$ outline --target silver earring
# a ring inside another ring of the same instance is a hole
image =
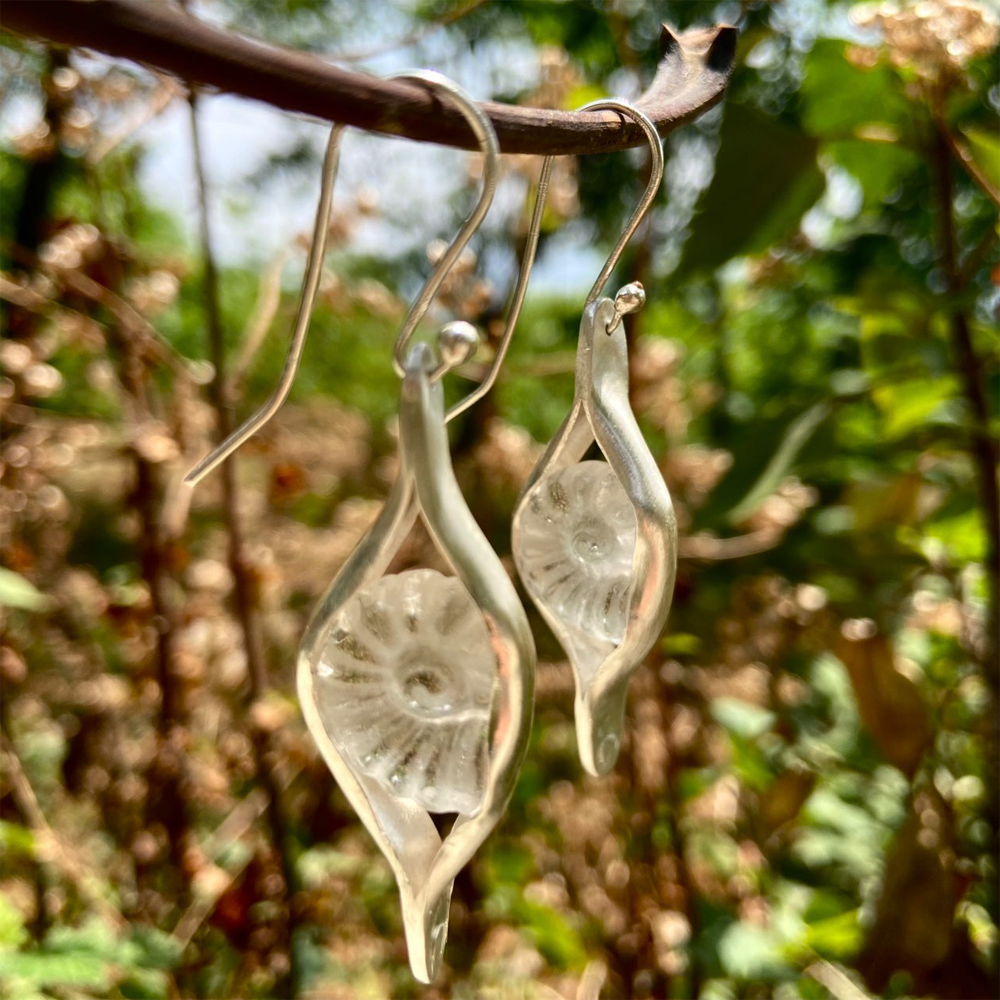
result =
[[[535,650],[530,628],[515,588],[463,500],[451,464],[445,423],[483,395],[493,383],[512,335],[533,261],[545,184],[536,202],[533,228],[504,331],[488,376],[471,394],[445,413],[441,377],[473,355],[479,336],[469,323],[448,323],[438,336],[436,352],[426,343],[411,343],[413,333],[446,275],[485,216],[495,191],[499,149],[489,118],[453,83],[436,72],[401,74],[423,83],[463,112],[485,157],[483,189],[478,202],[416,298],[397,335],[392,362],[401,379],[399,475],[379,517],[331,583],[309,620],[298,654],[297,685],[304,718],[328,766],[392,868],[399,887],[411,970],[425,984],[434,980],[442,961],[453,880],[503,816],[527,747],[533,709]],[[266,405],[188,474],[195,483],[272,417],[287,396],[299,362],[321,269],[341,127],[332,129],[325,160],[317,221],[293,338],[279,387]],[[424,569],[384,574],[419,514],[455,577]],[[458,814],[449,834],[442,840],[431,813]]]
[[[652,156],[652,174],[647,190],[586,300],[580,328],[573,407],[529,477],[513,515],[512,546],[517,569],[534,603],[565,649],[573,669],[576,686],[575,711],[579,752],[586,771],[597,776],[612,769],[621,747],[628,681],[659,637],[669,611],[676,573],[677,525],[668,489],[639,429],[628,399],[628,364],[622,316],[643,307],[646,295],[638,282],[623,287],[613,300],[598,297],[627,243],[651,206],[663,175],[663,154],[656,128],[646,115],[621,100],[600,100],[581,109],[613,109],[631,118],[645,130]],[[607,461],[581,461],[595,440]]]

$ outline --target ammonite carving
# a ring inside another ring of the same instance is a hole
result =
[[[623,639],[627,623],[633,558],[636,540],[636,519],[627,496],[610,466],[604,461],[585,461],[543,476],[526,497],[520,521],[518,565],[525,584],[533,598],[561,620],[584,673],[597,667]]]
[[[391,866],[398,883],[411,966],[416,978],[431,983],[442,963],[453,880],[501,818],[511,795],[530,735],[535,653],[527,618],[505,568],[476,523],[461,494],[450,461],[440,373],[472,353],[455,351],[455,337],[442,335],[438,352],[422,341],[414,345],[406,359],[400,395],[400,473],[378,517],[337,574],[311,616],[300,649],[296,679],[304,718],[335,778]],[[454,577],[423,569],[384,575],[419,516]],[[459,814],[444,837],[430,814],[443,812]]]
[[[628,680],[658,640],[670,606],[676,567],[677,524],[667,487],[630,408],[628,390],[628,355],[620,317],[641,305],[644,297],[638,285],[626,285],[613,300],[604,297],[586,305],[580,328],[574,400],[571,410],[531,474],[515,511],[512,528],[512,549],[519,573],[538,609],[566,651],[575,676],[577,736],[582,764],[592,775],[606,774],[613,766],[621,747]],[[595,442],[607,461],[581,461]]]
[[[393,795],[412,800],[431,812],[475,813],[481,804],[486,774],[487,731],[496,664],[483,616],[460,581],[425,568],[383,577],[358,591],[339,611],[315,667],[314,688],[320,715],[335,746],[357,771],[378,779]]]

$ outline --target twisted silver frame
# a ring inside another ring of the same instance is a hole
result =
[[[565,622],[532,594],[534,603],[567,652],[576,682],[575,712],[578,747],[583,767],[595,777],[610,772],[621,748],[628,681],[658,639],[669,612],[676,574],[677,525],[670,495],[631,410],[628,394],[628,360],[621,315],[641,309],[646,297],[638,282],[622,288],[614,300],[598,297],[626,245],[653,202],[663,176],[663,153],[655,126],[641,111],[619,99],[605,99],[586,104],[585,109],[614,109],[634,119],[647,134],[652,158],[650,182],[587,298],[580,328],[574,400],[570,413],[529,476],[515,510],[512,528],[512,550],[522,581],[528,578],[521,552],[521,524],[532,490],[545,476],[579,463],[595,440],[625,492],[636,519],[637,534],[631,570],[626,627],[622,640],[594,671],[583,669]]]
[[[677,527],[672,502],[660,472],[638,426],[628,401],[628,365],[624,332],[609,336],[606,331],[618,314],[614,300],[602,298],[586,307],[581,323],[576,366],[576,383],[573,407],[526,482],[513,517],[512,546],[520,574],[526,576],[519,557],[521,519],[531,490],[544,476],[580,462],[595,440],[628,497],[636,518],[637,534],[631,572],[631,590],[625,637],[587,682],[574,656],[563,621],[540,602],[535,602],[543,617],[569,654],[576,681],[575,711],[579,754],[587,772],[603,776],[613,767],[619,753],[624,725],[625,696],[630,678],[659,637],[670,608],[676,571]]]
[[[494,383],[514,331],[534,259],[552,161],[543,168],[529,235],[503,333],[485,379],[445,414],[441,377],[473,353],[477,336],[470,324],[448,324],[439,335],[439,360],[425,343],[412,343],[413,335],[439,287],[486,214],[495,192],[499,149],[489,118],[451,81],[432,70],[397,75],[418,80],[458,107],[474,132],[484,156],[483,184],[479,199],[421,289],[400,328],[393,349],[393,366],[401,377],[399,477],[374,525],[335,577],[310,618],[299,651],[296,682],[303,715],[327,765],[392,868],[398,883],[411,968],[416,978],[429,984],[439,971],[446,939],[449,902],[455,876],[498,822],[510,798],[528,742],[533,706],[535,648],[525,612],[505,571],[465,504],[450,463],[446,423],[484,395]],[[496,667],[487,737],[488,765],[482,802],[472,815],[460,815],[443,841],[427,811],[411,800],[393,796],[377,779],[355,772],[333,743],[317,708],[312,674],[337,613],[362,587],[382,576],[420,513],[431,536],[484,617]],[[320,197],[293,335],[279,384],[266,403],[189,472],[185,480],[192,487],[262,427],[286,400],[299,365],[319,283],[343,126],[332,128],[323,167]]]
[[[417,979],[429,984],[439,971],[447,932],[448,907],[454,878],[499,821],[510,798],[527,746],[533,708],[535,649],[527,619],[508,575],[466,506],[451,468],[441,383],[430,379],[435,363],[426,344],[416,344],[406,362],[400,397],[400,469],[397,482],[372,528],[346,562],[315,609],[303,637],[297,667],[298,692],[306,722],[336,780],[391,865],[399,886],[411,968]],[[497,667],[488,733],[489,765],[484,799],[477,814],[459,817],[443,842],[428,812],[411,802],[391,796],[377,780],[355,773],[336,748],[321,719],[313,693],[313,675],[335,615],[362,586],[382,576],[419,514],[439,549],[484,615]]]

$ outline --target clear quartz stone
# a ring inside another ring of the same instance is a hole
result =
[[[545,476],[534,487],[521,514],[517,561],[521,576],[534,599],[559,621],[561,637],[583,674],[595,669],[624,638],[629,605],[631,569],[636,540],[636,519],[625,492],[609,465],[603,461],[585,461]]]
[[[314,670],[314,686],[319,712],[333,744],[355,770],[376,779],[397,796],[412,800],[431,812],[473,814],[481,803],[487,766],[487,731],[496,663],[483,615],[459,580],[424,568],[384,577],[357,592],[337,614]]]

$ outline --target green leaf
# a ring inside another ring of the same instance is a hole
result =
[[[867,69],[856,66],[845,57],[845,42],[833,39],[822,39],[817,41],[806,58],[805,73],[801,89],[802,119],[806,131],[824,141],[822,153],[858,179],[864,192],[866,207],[878,208],[923,161],[917,152],[900,142],[912,132],[912,109],[903,92],[899,77],[890,66],[883,64]]]
[[[742,500],[728,513],[727,520],[732,524],[738,524],[755,511],[766,498],[774,493],[787,475],[795,460],[816,429],[831,411],[831,404],[827,401],[820,401],[802,413],[790,423],[777,449],[759,477]]]
[[[965,136],[968,141],[971,154],[977,165],[995,190],[1000,191],[1000,138],[995,130],[991,131],[984,129],[971,127],[963,130]]]
[[[914,151],[894,143],[849,139],[826,142],[822,148],[823,155],[851,174],[860,184],[864,194],[865,208],[878,210],[884,201],[896,192],[909,176],[924,165],[924,161]]]
[[[21,825],[7,821],[0,821],[0,852],[9,858],[11,854],[34,856],[35,842],[33,831]]]
[[[713,179],[701,199],[676,274],[715,269],[734,257],[761,252],[795,232],[803,215],[823,192],[825,179],[816,162],[817,141],[745,105],[729,104],[726,109],[720,133],[720,143]]]
[[[107,960],[89,951],[50,952],[45,950],[27,952],[16,952],[5,954],[3,960],[3,975],[24,979],[33,985],[46,986],[79,987],[88,988],[105,994],[111,989],[111,979]]]
[[[19,574],[0,566],[0,605],[11,608],[33,611],[40,611],[45,609],[50,603],[48,598],[44,595],[29,581]]]
[[[730,731],[730,736],[732,751],[732,771],[746,787],[762,793],[773,781],[775,776],[758,744],[752,740]]]
[[[844,139],[863,136],[876,130],[872,127],[880,124],[883,139],[908,134],[912,127],[912,108],[904,94],[899,76],[891,67],[883,63],[871,68],[859,68],[846,58],[847,43],[834,39],[819,39],[806,57],[804,78],[801,86],[802,122],[807,131],[818,137]]]
[[[137,946],[136,964],[146,968],[166,970],[175,968],[180,962],[182,954],[179,942],[171,935],[154,927],[146,925],[134,925],[129,944]]]
[[[849,959],[854,956],[864,942],[864,933],[858,919],[858,911],[856,909],[809,924],[806,936],[806,944],[817,953],[827,959]]]
[[[521,928],[531,939],[540,953],[555,967],[569,969],[582,969],[586,964],[588,956],[578,932],[565,916],[548,906],[528,901],[521,898],[514,906],[514,918]]]
[[[986,536],[982,517],[978,510],[970,509],[962,513],[951,516],[942,516],[923,526],[923,534],[940,542],[956,564],[981,561],[984,557],[986,542]]]
[[[19,908],[4,893],[0,893],[0,950],[4,950],[18,947],[27,941],[28,935],[25,929],[23,916]]]
[[[884,416],[884,430],[887,440],[894,440],[930,423],[941,421],[948,414],[941,404],[955,398],[957,390],[956,380],[951,377],[936,378],[922,377],[894,383],[885,383],[872,389],[872,397]]]
[[[701,637],[690,633],[679,632],[668,635],[661,640],[660,648],[664,655],[670,656],[687,655],[697,653],[703,645]]]
[[[784,941],[772,929],[735,921],[721,935],[717,947],[720,962],[728,974],[739,979],[772,979],[789,971],[789,966],[783,955]]]
[[[758,706],[740,699],[727,697],[714,700],[711,706],[712,717],[732,734],[745,739],[752,739],[764,733],[774,725],[775,719],[774,713]]]
[[[119,987],[122,996],[128,1000],[166,1000],[170,995],[170,983],[169,978],[165,972],[154,969],[133,969]]]

